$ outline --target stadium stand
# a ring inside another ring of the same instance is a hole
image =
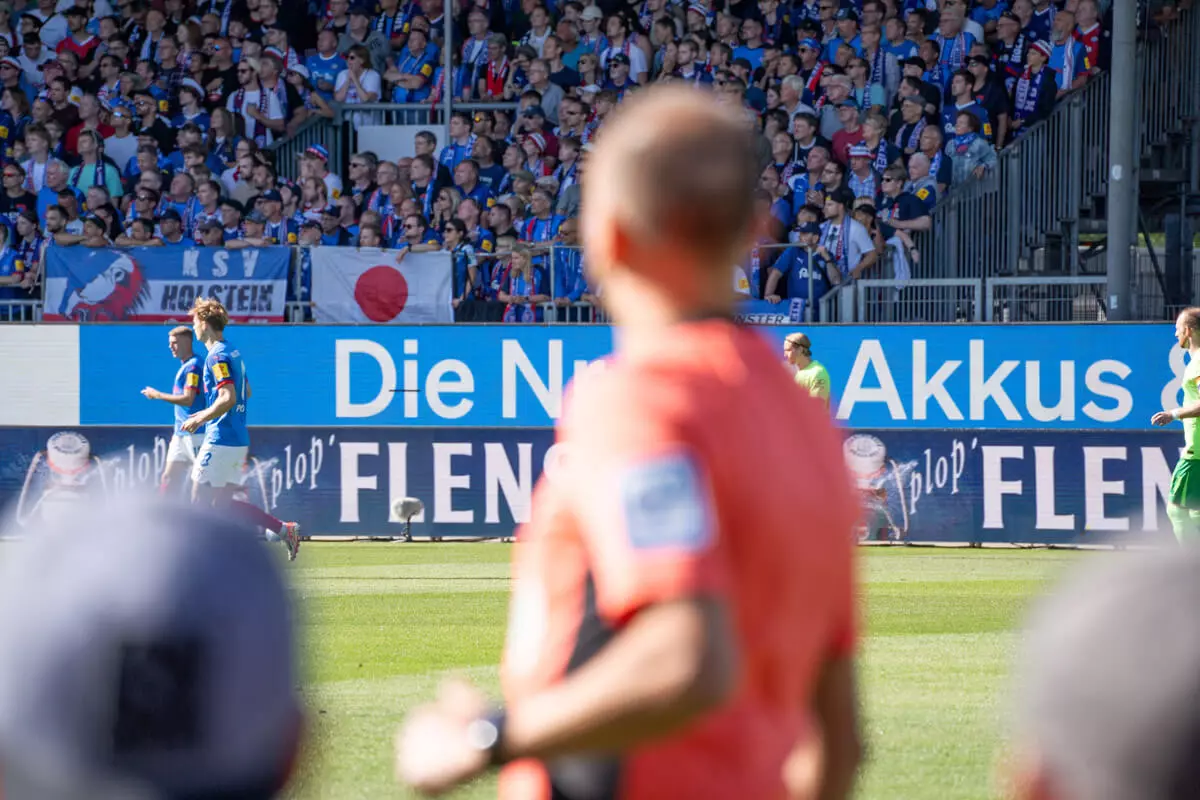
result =
[[[576,247],[579,190],[590,142],[622,97],[651,82],[686,82],[746,109],[747,123],[761,132],[761,203],[773,222],[743,263],[741,291],[754,300],[801,301],[810,321],[934,321],[1104,318],[1103,275],[1093,266],[1104,249],[1112,3],[1108,0],[836,0],[603,3],[477,0],[471,5],[427,0],[350,6],[345,0],[171,0],[71,5],[42,0],[30,10],[0,10],[0,136],[4,143],[0,213],[9,225],[0,265],[0,313],[8,320],[38,320],[46,247],[297,245],[290,318],[310,320],[310,246],[332,245],[451,251],[454,261],[476,267],[456,312],[461,320],[598,320]],[[1194,299],[1188,214],[1199,209],[1195,121],[1200,118],[1200,18],[1187,0],[1142,0],[1139,6],[1143,222],[1146,232],[1175,231],[1161,263],[1153,248],[1137,251],[1141,316],[1158,318]],[[358,146],[358,129],[377,124],[422,125],[413,157],[389,162]],[[527,313],[513,313],[501,293],[547,300]]]

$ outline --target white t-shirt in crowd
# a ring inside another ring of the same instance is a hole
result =
[[[382,82],[380,74],[374,70],[368,69],[363,72],[359,79],[359,83],[364,91],[375,94],[376,98],[371,102],[382,102]],[[345,104],[354,104],[367,102],[358,96],[358,91],[352,84],[344,100]],[[349,70],[342,70],[337,77],[335,85],[335,91],[339,91],[350,82]]]
[[[104,140],[105,154],[111,158],[117,165],[125,165],[136,156],[138,141],[136,136],[131,133],[125,137],[109,136]]]
[[[256,107],[260,104],[262,90],[260,88],[245,92],[242,104],[238,105],[240,91],[232,92],[227,101],[227,110],[231,113],[241,113],[244,119],[246,135],[250,136],[252,131],[266,136],[265,141],[268,145],[273,141],[274,135],[272,131],[259,123],[247,113],[247,109]],[[268,119],[284,119],[284,114],[277,95],[272,92],[267,92],[267,102],[265,114]]]

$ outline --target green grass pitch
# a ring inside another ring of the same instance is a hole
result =
[[[507,606],[509,546],[498,544],[313,544],[303,548],[299,561],[289,567],[300,609],[309,721],[306,752],[288,796],[337,799],[403,797],[392,780],[392,738],[405,710],[432,696],[440,676],[451,670],[467,675],[495,695]],[[892,800],[969,800],[993,795],[993,766],[1005,725],[1009,674],[1026,605],[1069,566],[1099,555],[1057,551],[868,548],[860,550],[864,590],[865,632],[861,673],[864,698],[864,727],[870,754],[858,796]],[[485,779],[455,795],[456,799],[494,797],[494,783]]]

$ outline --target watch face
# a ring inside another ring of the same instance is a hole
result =
[[[497,743],[499,736],[497,725],[488,719],[477,719],[468,726],[467,733],[468,740],[471,746],[479,750],[491,750]]]

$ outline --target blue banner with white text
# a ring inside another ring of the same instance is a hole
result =
[[[1062,325],[926,325],[809,327],[814,355],[831,373],[836,418],[848,427],[870,429],[1146,430],[1154,412],[1178,405],[1186,353],[1178,348],[1169,323],[1105,324]],[[379,426],[532,428],[551,426],[561,413],[564,388],[573,377],[612,349],[612,330],[604,326],[568,325],[348,326],[329,325],[266,326],[234,325],[226,333],[242,352],[253,391],[248,414],[252,425],[298,427]],[[80,326],[80,422],[85,425],[168,425],[171,411],[140,396],[144,385],[166,386],[179,365],[168,352],[165,327],[152,325]],[[803,327],[784,325],[759,329],[782,358],[782,337]]]
[[[44,320],[53,321],[106,322],[113,321],[186,322],[195,299],[212,296],[222,302],[235,322],[283,322],[292,249],[285,247],[233,249],[198,247],[189,239],[176,246],[140,247],[127,249],[50,246],[46,252]]]
[[[866,520],[859,536],[874,541],[1156,545],[1172,541],[1164,504],[1180,442],[1178,431],[1051,432],[1043,431],[847,430],[846,463],[862,492]],[[543,472],[563,463],[550,429],[419,428],[254,428],[244,484],[248,498],[282,519],[299,521],[309,535],[393,536],[403,532],[403,521],[391,518],[391,499],[409,496],[422,500],[426,511],[413,523],[413,535],[452,537],[510,536],[516,524],[529,519],[532,485]],[[156,485],[165,461],[171,430],[162,427],[75,427],[70,452],[56,454],[50,440],[61,428],[0,428],[0,501],[9,516],[7,531],[30,534],[83,485],[105,492]],[[55,457],[72,457],[74,469],[52,469]],[[797,531],[803,532],[803,509],[796,509]]]

